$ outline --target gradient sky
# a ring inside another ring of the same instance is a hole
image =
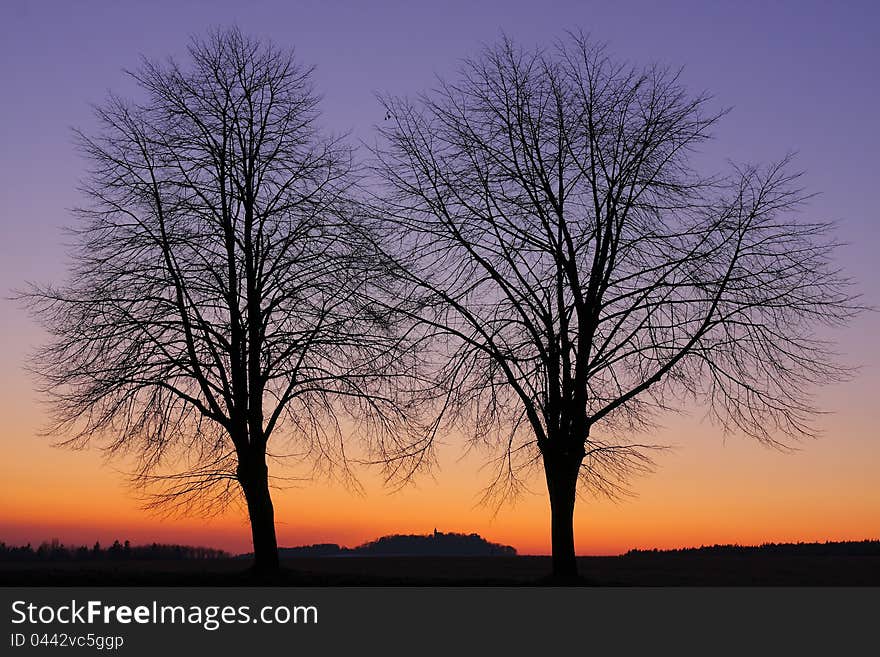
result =
[[[77,204],[76,183],[85,166],[73,150],[70,127],[91,128],[90,103],[100,103],[111,89],[124,95],[132,89],[121,69],[136,67],[141,54],[158,58],[183,53],[190,35],[234,23],[247,33],[295,48],[299,61],[316,65],[315,83],[324,96],[323,121],[328,130],[367,140],[382,116],[375,92],[414,95],[503,32],[525,45],[549,44],[567,29],[580,29],[609,44],[614,55],[640,64],[655,61],[685,67],[684,79],[693,91],[711,91],[719,107],[733,107],[706,153],[706,161],[766,162],[796,150],[807,188],[820,193],[805,210],[805,218],[839,221],[840,260],[871,304],[880,305],[877,175],[880,41],[880,3],[756,2],[353,2],[248,1],[54,2],[3,0],[0,4],[0,280],[7,291],[31,281],[61,280],[65,269],[64,225],[71,223],[67,208]],[[835,335],[846,362],[862,366],[854,381],[821,390],[816,401],[830,413],[819,420],[822,438],[802,444],[796,454],[781,454],[739,436],[723,436],[695,410],[689,417],[670,417],[653,441],[677,446],[659,458],[657,472],[632,482],[637,497],[619,502],[581,499],[575,515],[576,545],[580,554],[614,554],[633,547],[670,547],[716,543],[880,538],[880,446],[877,401],[880,384],[880,313],[869,313]],[[0,300],[0,447],[0,539],[10,544],[59,537],[64,543],[120,540],[201,543],[233,550],[249,549],[249,531],[241,508],[214,519],[160,519],[141,510],[135,494],[125,486],[126,462],[105,463],[99,450],[72,451],[53,448],[38,433],[46,414],[21,366],[42,335],[15,303]],[[390,532],[475,531],[527,553],[549,552],[549,513],[546,492],[536,479],[533,493],[496,512],[476,504],[486,476],[476,455],[461,459],[460,445],[450,436],[441,452],[441,470],[399,493],[389,493],[371,473],[364,473],[365,495],[359,496],[332,482],[319,480],[274,493],[279,540],[283,546],[323,541],[355,544]]]

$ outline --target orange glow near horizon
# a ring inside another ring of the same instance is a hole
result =
[[[708,544],[851,540],[880,537],[880,500],[874,467],[880,456],[867,411],[855,409],[846,415],[825,418],[825,437],[803,444],[801,451],[786,455],[741,437],[722,438],[714,428],[693,418],[675,418],[651,440],[676,446],[658,458],[657,472],[632,481],[635,497],[616,501],[581,497],[575,513],[576,550],[583,555],[612,555],[634,548],[673,548]],[[32,413],[6,425],[0,524],[0,539],[8,544],[37,543],[56,538],[69,545],[129,539],[134,544],[155,542],[203,545],[239,552],[250,551],[250,534],[243,508],[235,506],[214,518],[162,517],[142,510],[136,494],[126,485],[125,462],[106,461],[98,449],[70,450],[50,447],[47,439],[36,436],[39,415]],[[376,473],[363,473],[363,496],[321,478],[273,493],[279,544],[285,546],[330,542],[351,546],[391,533],[430,533],[435,527],[441,531],[476,532],[491,541],[513,545],[520,554],[549,554],[549,510],[543,482],[536,476],[530,493],[495,512],[478,504],[481,485],[489,478],[476,454],[460,460],[453,444],[441,451],[441,467],[433,477],[425,476],[400,492],[385,491]],[[6,405],[24,394],[6,385]]]

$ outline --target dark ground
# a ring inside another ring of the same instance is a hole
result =
[[[262,585],[305,586],[525,586],[555,584],[547,578],[551,565],[549,557],[354,557],[285,559],[279,576],[268,579],[256,579],[247,572],[248,561],[237,559],[162,561],[79,561],[38,563],[10,562],[0,563],[0,585],[67,586],[100,585],[215,586]],[[813,555],[642,553],[613,557],[580,557],[578,561],[583,584],[599,586],[880,586],[880,555]]]

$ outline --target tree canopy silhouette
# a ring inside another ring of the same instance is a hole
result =
[[[810,387],[845,375],[816,328],[842,322],[856,310],[845,280],[833,264],[829,224],[801,221],[797,212],[808,195],[799,188],[789,158],[768,166],[742,166],[723,176],[701,176],[692,157],[724,113],[710,110],[709,96],[688,94],[677,71],[619,63],[582,35],[572,35],[552,50],[527,51],[506,40],[465,62],[458,76],[414,100],[387,97],[375,167],[387,186],[381,211],[398,233],[397,274],[415,288],[408,312],[430,336],[441,411],[453,426],[466,427],[475,442],[500,447],[498,475],[489,490],[502,496],[516,493],[531,466],[542,464],[551,506],[553,570],[560,577],[576,576],[573,519],[578,482],[584,491],[616,494],[625,488],[629,476],[651,466],[649,445],[632,438],[650,427],[653,417],[689,399],[701,399],[721,425],[774,445],[811,432]]]
[[[290,52],[250,39],[233,28],[191,42],[191,67],[147,61],[130,74],[146,97],[138,103],[113,96],[95,111],[101,128],[94,134],[77,133],[91,168],[82,189],[90,203],[79,210],[69,282],[62,286],[34,287],[23,295],[51,337],[34,357],[34,366],[55,413],[53,429],[72,447],[97,439],[112,452],[134,453],[138,458],[137,482],[148,487],[156,502],[211,512],[243,492],[249,514],[257,569],[274,569],[278,562],[267,459],[286,456],[315,468],[349,474],[346,435],[356,430],[367,453],[401,453],[414,424],[406,421],[410,409],[394,382],[407,363],[392,317],[377,300],[383,275],[366,234],[370,228],[350,212],[351,152],[338,140],[322,136],[317,127],[318,99],[311,85],[311,70],[298,65]]]

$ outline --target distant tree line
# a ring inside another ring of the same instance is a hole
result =
[[[880,540],[811,543],[800,542],[796,543],[765,543],[758,546],[744,546],[736,544],[715,545],[667,550],[650,549],[646,550],[634,549],[627,552],[625,556],[638,556],[658,554],[679,555],[689,555],[702,554],[715,556],[720,555],[749,555],[758,554],[794,556],[875,556],[880,555]]]
[[[229,558],[229,553],[218,549],[205,547],[154,543],[147,545],[132,546],[127,539],[122,543],[117,539],[109,547],[103,548],[98,541],[91,548],[85,545],[75,546],[66,546],[57,539],[41,543],[36,549],[29,543],[23,546],[15,546],[0,542],[0,561],[68,561],[91,560],[111,561],[118,560],[177,560],[192,559],[197,560]]]

